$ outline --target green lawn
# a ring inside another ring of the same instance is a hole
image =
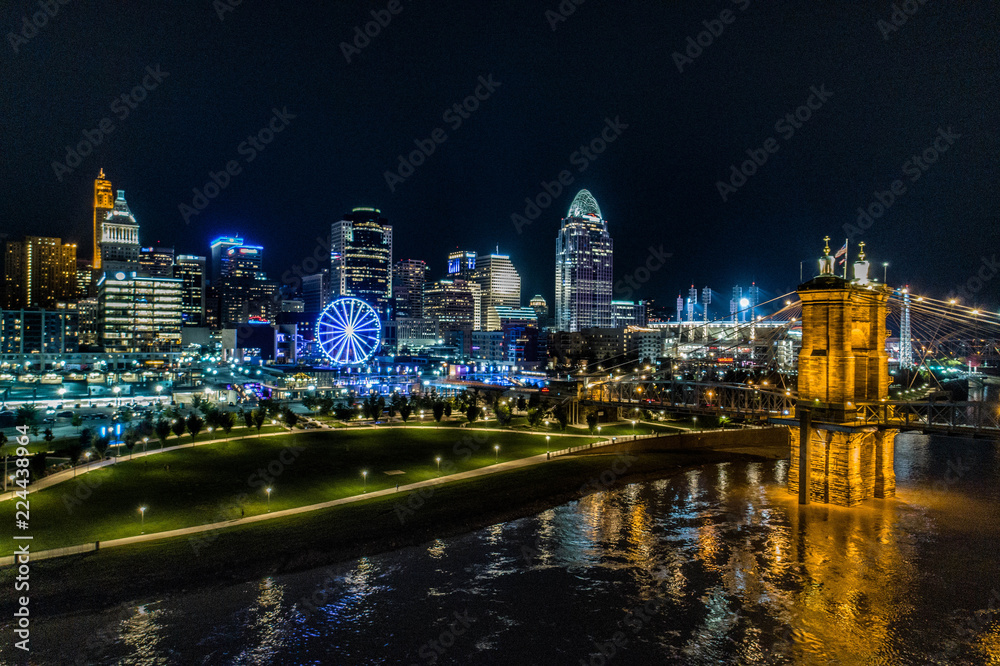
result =
[[[448,432],[395,427],[391,428],[326,431],[305,431],[281,437],[257,436],[200,447],[194,447],[119,463],[30,495],[33,548],[39,550],[140,534],[140,506],[146,506],[144,530],[148,533],[237,518],[242,507],[247,516],[267,511],[266,487],[273,487],[269,505],[274,511],[362,493],[364,483],[361,471],[367,469],[367,490],[378,490],[437,476],[435,457],[442,456],[442,472],[457,472],[493,464],[497,456],[493,446],[500,445],[500,462],[546,452],[544,435],[510,432]],[[0,520],[12,525],[15,502],[0,503]],[[574,446],[597,438],[572,438]],[[11,554],[13,546],[0,548],[0,554]],[[402,470],[402,475],[385,475],[385,471]],[[298,454],[287,449],[300,446]]]

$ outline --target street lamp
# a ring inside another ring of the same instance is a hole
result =
[[[494,445],[496,457],[495,455],[495,462],[498,462],[499,446],[500,445]]]
[[[272,488],[268,486],[265,490],[267,497],[267,510],[269,513],[269,501],[272,490]]]
[[[438,473],[440,474],[440,470],[441,458],[439,455],[436,459]]]
[[[144,514],[147,508],[146,506],[140,506],[139,508],[141,519],[141,528],[144,528]]]
[[[368,470],[363,470],[362,472],[363,480],[363,492],[366,492],[367,471]]]
[[[545,440],[546,438],[547,452],[548,454],[549,452],[549,448],[550,436],[548,435],[546,435]]]
[[[632,420],[631,422],[633,427],[633,434],[636,434],[636,420]]]
[[[115,386],[112,390],[115,395],[116,399],[116,406],[120,406],[120,397],[121,387],[117,386]]]
[[[144,437],[143,439],[144,447],[143,453],[145,454],[147,449],[148,440],[149,438],[148,437]]]
[[[696,415],[693,419],[694,429],[697,430],[697,418]]]
[[[888,262],[883,262],[884,274],[884,278],[883,283],[886,284],[887,282],[887,268],[889,264]]]
[[[600,437],[602,427],[601,426],[597,426],[597,429],[599,437]]]

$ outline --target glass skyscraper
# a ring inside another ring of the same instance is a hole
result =
[[[392,228],[378,209],[362,207],[354,209],[341,220],[332,224],[331,237],[331,273],[333,292],[338,296],[354,296],[374,306],[385,318],[392,303]]]
[[[613,262],[613,243],[597,202],[588,190],[584,189],[576,195],[559,232],[556,250],[555,311],[557,330],[573,332],[588,328],[610,328],[615,324],[612,306]]]

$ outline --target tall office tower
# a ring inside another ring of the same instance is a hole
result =
[[[368,303],[380,311],[384,318],[391,306],[392,292],[392,228],[377,208],[358,207],[346,214],[342,220],[332,224],[331,237],[331,270],[333,291],[338,296],[354,296]]]
[[[702,290],[702,300],[704,319],[706,322],[709,321],[709,306],[711,303],[711,289],[706,285]]]
[[[583,189],[575,197],[559,232],[556,249],[556,273],[555,296],[556,328],[561,331],[575,332],[587,328],[607,328],[613,326],[613,315],[611,306],[613,275],[613,243],[597,202],[588,190]]]
[[[393,267],[393,298],[396,316],[403,317],[419,318],[423,316],[423,286],[426,281],[428,269],[426,263],[422,260],[414,260],[410,259],[396,262]]]
[[[301,283],[302,296],[304,303],[304,312],[314,314],[318,314],[325,308],[329,301],[330,287],[330,270],[325,268],[314,274],[303,276]]]
[[[4,309],[41,308],[54,308],[57,302],[74,301],[78,299],[76,244],[63,244],[59,238],[27,237],[22,242],[6,242],[4,261]]]
[[[104,273],[135,272],[139,271],[139,227],[126,202],[123,190],[119,190],[112,210],[100,225],[100,239],[98,245],[100,256],[100,271]]]
[[[157,246],[151,247],[140,248],[139,261],[139,273],[146,276],[153,277],[173,277],[174,269],[174,248],[168,248]]]
[[[448,254],[448,274],[453,275],[463,273],[471,273],[475,268],[477,253],[474,251],[466,251],[456,250]]]
[[[740,317],[740,311],[742,310],[741,301],[743,301],[742,288],[739,286],[734,286],[730,306],[730,313],[732,317],[732,321],[735,322],[739,321]]]
[[[242,246],[244,241],[241,237],[235,236],[228,237],[224,236],[214,240],[210,245],[212,264],[211,283],[214,284],[218,281],[222,274],[222,267],[223,255],[229,248]]]
[[[205,309],[206,305],[206,256],[178,255],[174,267],[174,273],[173,277],[182,280],[182,292],[181,299],[182,321],[184,326],[201,327],[206,325]]]
[[[694,319],[695,309],[697,305],[699,296],[697,288],[692,284],[690,288],[687,303],[687,309],[688,321],[693,321]]]
[[[221,256],[221,274],[218,282],[219,314],[221,325],[227,327],[250,322],[275,322],[279,310],[278,305],[280,301],[277,284],[268,280],[262,266],[263,250],[261,246],[240,245],[228,247]]]
[[[521,280],[508,255],[492,254],[477,256],[476,267],[472,273],[471,280],[480,286],[482,297],[479,324],[480,330],[491,331],[500,330],[500,321],[495,309],[497,306],[520,307]]]
[[[676,300],[677,321],[679,322],[683,321],[684,300],[680,293]]]
[[[93,219],[93,252],[91,266],[95,272],[102,270],[102,259],[99,244],[101,236],[101,225],[114,208],[114,201],[111,181],[106,180],[103,169],[101,169],[99,175],[94,184]]]
[[[181,347],[182,305],[183,282],[179,279],[144,277],[119,271],[115,273],[105,272],[98,282],[98,321],[99,341],[106,353],[166,353],[179,352]]]
[[[452,330],[463,327],[473,330],[478,329],[478,322],[476,301],[478,300],[479,285],[461,280],[444,279],[425,283],[423,290],[423,309],[426,317],[435,319],[443,330]]]
[[[90,260],[77,256],[76,278],[78,298],[87,298],[92,296],[96,293],[94,290],[93,269]]]

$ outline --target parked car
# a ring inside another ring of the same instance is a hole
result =
[[[74,414],[74,412],[70,411],[66,411],[58,412],[57,417],[64,418],[72,418]]]

